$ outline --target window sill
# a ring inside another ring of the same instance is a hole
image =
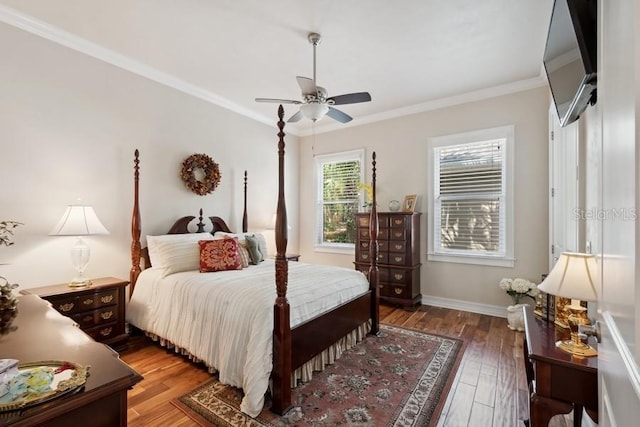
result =
[[[428,261],[443,262],[467,264],[501,267],[515,267],[515,258],[505,257],[499,258],[467,255],[441,254],[430,253],[426,256]]]
[[[314,252],[325,253],[331,253],[348,255],[355,256],[355,245],[347,246],[339,245],[323,245],[314,247]]]

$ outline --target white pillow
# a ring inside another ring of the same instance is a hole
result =
[[[214,240],[214,237],[209,233],[189,233],[187,234],[176,234],[156,236],[147,236],[147,245],[152,266],[163,269],[163,277],[177,272],[195,270],[199,270],[200,253],[198,241],[203,240]]]
[[[241,233],[230,233],[221,231],[217,231],[214,236],[217,238],[222,238],[227,237],[239,239],[238,240],[239,243],[244,244],[246,243],[245,234]]]

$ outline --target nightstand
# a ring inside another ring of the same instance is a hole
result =
[[[34,294],[50,302],[56,310],[62,314],[71,318],[78,324],[80,328],[95,340],[106,344],[118,351],[126,350],[128,337],[125,330],[125,288],[130,282],[112,277],[93,279],[90,286],[82,288],[73,288],[65,284],[61,284],[21,290],[21,294]]]

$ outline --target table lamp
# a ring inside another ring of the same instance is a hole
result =
[[[586,308],[580,305],[580,301],[597,301],[597,268],[594,254],[590,254],[563,252],[551,271],[538,287],[543,292],[571,299],[571,304],[565,306],[565,310],[569,310],[568,321],[572,339],[558,341],[555,346],[566,352],[578,356],[594,356],[598,353],[594,348],[582,342],[578,332],[578,325],[591,324],[586,314]]]
[[[76,244],[71,248],[71,257],[72,263],[77,272],[77,274],[68,285],[72,287],[85,287],[90,285],[91,281],[84,276],[84,272],[90,259],[90,247],[83,241],[82,236],[99,235],[105,235],[110,233],[103,225],[98,218],[92,206],[78,205],[69,205],[59,222],[49,234],[59,236],[77,236]]]

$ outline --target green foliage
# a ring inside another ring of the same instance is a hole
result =
[[[13,230],[20,225],[24,225],[22,223],[14,221],[0,221],[0,245],[9,246],[14,244],[13,239],[12,241],[13,235]]]

